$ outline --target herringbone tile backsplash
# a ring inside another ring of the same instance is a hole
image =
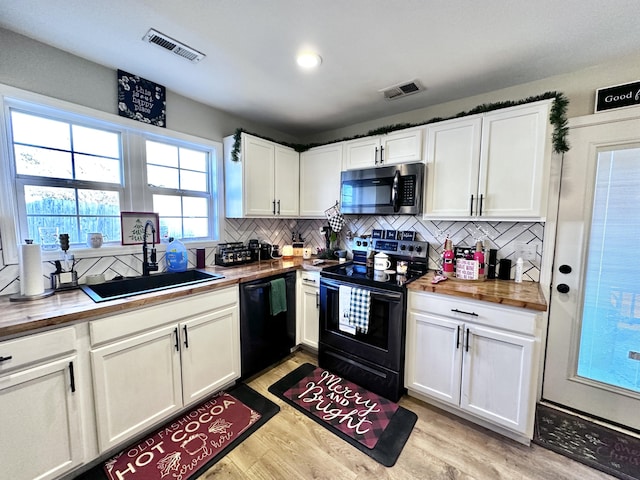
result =
[[[339,246],[349,249],[348,235],[359,236],[370,234],[373,229],[412,230],[417,232],[419,240],[430,243],[429,266],[432,270],[439,268],[443,242],[447,234],[453,241],[454,245],[474,246],[477,238],[482,238],[486,249],[493,248],[498,250],[498,258],[510,258],[515,265],[515,242],[535,244],[537,248],[536,261],[524,263],[524,280],[539,281],[543,242],[544,224],[520,222],[472,222],[426,221],[413,216],[393,216],[347,215],[345,228],[338,235]],[[226,219],[221,242],[246,242],[252,238],[282,246],[291,243],[292,233],[301,235],[306,245],[314,249],[326,247],[321,228],[328,225],[327,220],[287,219]],[[79,259],[75,267],[80,283],[85,283],[87,275],[104,273],[106,280],[118,275],[129,276],[141,275],[141,253],[110,256],[97,256]],[[0,295],[20,293],[19,274],[19,264],[7,264],[3,261],[0,265]],[[49,289],[50,274],[55,268],[47,261],[43,268],[44,273],[43,282]],[[216,247],[213,243],[206,250],[206,265],[213,265]],[[189,249],[189,268],[195,267],[195,249]],[[165,266],[163,254],[159,259],[161,271]]]

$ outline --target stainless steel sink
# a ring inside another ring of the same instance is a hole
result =
[[[81,289],[95,302],[100,302],[138,295],[183,286],[224,278],[222,274],[211,273],[200,270],[187,270],[183,272],[167,273],[163,273],[146,276],[133,277],[116,280],[112,280],[101,284],[87,285],[80,285]]]

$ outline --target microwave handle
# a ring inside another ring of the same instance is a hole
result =
[[[394,176],[392,187],[391,197],[391,201],[393,206],[394,212],[398,212],[400,209],[400,197],[399,192],[400,184],[399,186],[400,180],[400,171],[396,169]]]

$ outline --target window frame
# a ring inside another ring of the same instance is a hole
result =
[[[20,185],[36,184],[30,180],[46,180],[47,177],[28,176],[28,183],[22,175],[16,175],[10,120],[10,108],[23,112],[71,122],[90,127],[120,132],[122,141],[122,185],[107,183],[103,184],[110,190],[120,188],[120,211],[152,211],[152,192],[146,181],[145,139],[156,141],[177,142],[184,146],[190,146],[209,152],[209,186],[210,190],[209,237],[192,240],[186,239],[189,249],[214,245],[219,242],[221,233],[224,229],[223,169],[222,142],[203,138],[139,122],[113,114],[0,84],[0,158],[4,157],[4,161],[0,161],[0,265],[10,265],[19,263],[19,245],[23,242],[26,229],[26,209],[24,203],[24,195],[20,196]],[[80,258],[138,253],[138,246],[122,246],[117,238],[113,243],[106,244],[98,250],[74,244],[70,251]],[[82,184],[83,180],[73,180],[75,187]],[[89,182],[93,188],[99,187],[99,182]],[[54,256],[42,254],[45,260]],[[161,244],[159,250],[164,250]]]

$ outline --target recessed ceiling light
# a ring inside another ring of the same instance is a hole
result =
[[[316,53],[310,52],[303,52],[298,55],[296,60],[298,64],[301,68],[308,69],[316,68],[321,64],[322,60],[320,56]]]

